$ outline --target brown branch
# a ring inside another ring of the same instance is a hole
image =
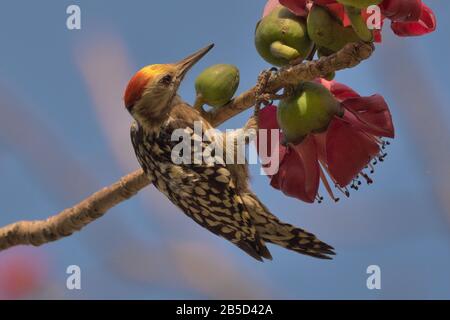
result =
[[[73,233],[80,230],[93,221],[103,216],[109,209],[122,202],[134,196],[139,191],[148,185],[149,181],[141,169],[129,174],[112,185],[101,190],[95,193],[78,204],[59,213],[45,220],[37,221],[23,221],[14,223],[0,229],[0,251],[19,245],[32,245],[37,246],[69,236]]]
[[[35,221],[20,221],[0,228],[0,251],[19,245],[32,245],[37,246],[69,236],[102,216],[110,209],[120,203],[131,198],[150,183],[142,170],[138,170],[122,178],[118,182],[95,193],[73,207],[65,210],[45,220]],[[310,61],[297,65],[281,69],[278,73],[271,75],[266,88],[267,93],[275,93],[285,87],[295,85],[302,81],[309,81],[326,75],[332,72],[356,66],[362,61],[370,57],[374,50],[373,45],[365,43],[351,43],[335,54],[315,61]],[[224,107],[205,114],[206,117],[215,127],[252,106],[256,103],[256,86],[236,98]]]
[[[334,54],[315,61],[308,61],[304,63],[282,69],[270,78],[267,85],[267,93],[275,93],[287,86],[297,85],[302,81],[310,81],[320,77],[324,77],[328,74],[332,72],[354,67],[371,56],[375,48],[372,44],[360,42],[362,43],[352,43],[348,44],[341,50]],[[254,105],[256,101],[256,93],[257,87],[255,86],[234,99],[228,104],[221,108],[214,109],[210,112],[206,113],[205,118],[207,118],[212,125],[217,126]]]

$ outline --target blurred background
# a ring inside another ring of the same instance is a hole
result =
[[[425,1],[437,14],[438,30],[430,35],[417,38],[395,38],[387,24],[384,31],[384,40],[371,59],[354,69],[338,73],[337,80],[350,86],[363,95],[381,93],[389,103],[395,122],[397,135],[389,148],[387,160],[376,168],[374,185],[365,186],[337,204],[328,199],[321,204],[309,205],[284,196],[270,187],[266,177],[258,175],[259,167],[252,166],[254,190],[272,211],[288,222],[304,227],[335,247],[338,253],[334,261],[321,261],[271,246],[274,262],[259,263],[228,243],[197,226],[152,187],[146,188],[135,197],[110,211],[107,215],[71,237],[37,248],[16,248],[0,253],[0,299],[36,298],[41,299],[188,299],[207,298],[236,299],[240,298],[309,299],[450,299],[450,165],[449,56],[450,6],[443,1]],[[213,41],[217,46],[190,74],[183,84],[181,96],[193,103],[195,77],[203,68],[216,63],[236,64],[241,70],[241,92],[252,86],[261,70],[269,67],[257,54],[253,44],[253,32],[265,4],[265,0],[191,1],[118,1],[6,0],[1,2],[0,19],[0,198],[0,226],[20,220],[43,219],[75,204],[101,187],[108,185],[138,167],[129,139],[130,117],[122,105],[123,89],[135,71],[148,64],[176,61]],[[71,3],[81,6],[82,30],[71,31],[66,28],[66,9]],[[82,270],[82,290],[66,290],[66,267],[76,264]],[[371,290],[366,288],[367,266],[376,264],[381,268],[382,290]],[[226,123],[223,128],[238,128],[244,124],[251,110]]]

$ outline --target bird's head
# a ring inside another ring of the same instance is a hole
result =
[[[170,112],[179,87],[186,74],[191,68],[194,65],[213,48],[212,44],[176,63],[170,64],[158,64],[146,66],[137,72],[131,79],[126,89],[124,99],[125,105],[127,109],[138,122],[157,125],[163,122],[168,116]]]

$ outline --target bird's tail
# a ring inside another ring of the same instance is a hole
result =
[[[275,244],[296,252],[322,259],[332,259],[329,255],[335,255],[333,247],[317,239],[315,235],[289,224],[282,222],[268,210],[254,194],[247,193],[242,197],[246,206],[250,212],[253,224],[262,239],[267,242]]]

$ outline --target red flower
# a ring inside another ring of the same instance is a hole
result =
[[[0,261],[0,300],[5,299],[22,299],[27,297],[37,291],[42,284],[47,272],[46,267],[43,261],[42,256],[37,254],[32,250],[20,248],[17,248],[1,254]]]
[[[421,14],[422,0],[400,0],[402,1],[394,0],[384,0],[380,5],[380,7],[386,17],[393,21],[418,21]]]
[[[367,97],[362,97],[350,88],[334,81],[316,80],[329,89],[345,110],[342,117],[335,116],[324,133],[311,133],[300,143],[296,145],[290,144],[284,146],[280,144],[279,151],[279,159],[280,163],[278,172],[270,176],[272,186],[289,196],[311,203],[322,198],[318,194],[319,183],[321,180],[327,191],[334,200],[338,200],[333,194],[325,172],[336,187],[347,195],[349,194],[347,187],[350,183],[352,188],[357,189],[359,184],[358,177],[364,178],[369,184],[373,181],[363,170],[368,167],[372,167],[371,161],[377,158],[382,161],[385,155],[382,150],[385,142],[381,141],[381,137],[394,138],[394,129],[390,112],[386,103],[382,96],[378,95]],[[273,105],[269,105],[260,111],[259,120],[260,129],[279,129],[276,119],[277,108]],[[269,138],[267,145],[272,147]],[[279,140],[283,140],[282,133]]]
[[[418,36],[427,34],[436,30],[436,18],[432,10],[423,3],[422,0],[384,0],[380,5],[382,20],[386,18],[392,20],[391,27],[394,33],[399,36]],[[335,16],[341,21],[344,26],[350,26],[351,22],[345,12],[343,5],[333,0],[268,0],[264,14],[267,15],[277,4],[281,4],[289,9],[295,14],[301,16],[307,16],[310,6],[314,4],[324,6]],[[381,42],[381,30],[374,30],[375,42]],[[362,15],[366,20],[370,17],[363,9]]]
[[[397,17],[397,20],[392,20],[391,27],[395,34],[399,36],[418,36],[430,33],[436,30],[436,24],[437,26],[436,18],[432,10],[420,1],[416,0],[420,6],[420,10],[415,9],[410,15],[405,17],[401,13],[403,12],[398,10],[399,16],[404,20],[398,20],[401,18]],[[385,0],[382,4],[386,2],[394,1],[392,0],[389,1]]]

